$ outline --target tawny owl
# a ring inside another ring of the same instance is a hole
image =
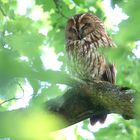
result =
[[[66,45],[66,50],[68,58],[69,63],[68,64],[72,73],[72,75],[82,80],[88,81],[97,80],[101,80],[110,82],[114,84],[115,82],[115,68],[114,64],[107,64],[107,63],[104,56],[103,55],[99,53],[97,48],[101,47],[108,48],[106,47],[111,47],[115,46],[111,39],[107,34],[106,32],[103,24],[97,16],[87,13],[83,14],[79,14],[74,16],[69,19],[66,25],[65,31]],[[105,118],[106,118],[106,114],[101,114],[103,115],[93,116],[91,119],[91,123],[93,124],[97,122],[97,121],[104,122]]]

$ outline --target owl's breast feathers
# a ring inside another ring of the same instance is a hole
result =
[[[72,72],[75,76],[80,78],[81,79],[86,79],[91,80],[95,79],[100,80],[104,80],[102,76],[103,76],[105,72],[108,68],[104,57],[98,52],[97,48],[102,47],[113,47],[114,45],[111,40],[111,39],[106,36],[96,35],[96,36],[92,33],[91,33],[81,40],[72,41],[67,44],[67,52],[69,60],[69,64]]]

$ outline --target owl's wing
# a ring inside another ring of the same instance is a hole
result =
[[[116,73],[116,69],[114,64],[109,64],[111,65],[107,65],[105,70],[102,76],[102,79],[103,81],[107,81],[113,84],[115,84]]]

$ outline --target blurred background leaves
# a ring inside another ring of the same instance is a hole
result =
[[[0,3],[0,78],[0,110],[3,111],[10,110],[22,107],[31,106],[34,108],[38,108],[42,103],[54,97],[62,95],[65,89],[65,85],[57,85],[55,81],[62,81],[63,78],[58,80],[57,71],[67,72],[65,54],[65,45],[64,30],[67,19],[72,16],[79,13],[89,12],[95,14],[104,22],[108,32],[112,37],[117,46],[117,49],[103,50],[104,54],[107,58],[109,62],[115,62],[117,69],[117,84],[130,87],[136,90],[139,96],[140,78],[140,18],[140,8],[139,10],[140,0],[135,0],[131,1],[125,0],[89,0],[85,1],[81,0],[24,0],[26,1],[18,0],[1,0]],[[140,132],[139,128],[140,122],[137,120],[130,120],[132,121],[123,120],[120,116],[115,118],[114,122],[107,127],[100,129],[96,134],[89,124],[87,120],[73,127],[68,129],[65,134],[65,139],[68,139],[67,134],[71,129],[73,133],[73,139],[83,140],[87,139],[107,140],[114,139],[135,140],[139,140]],[[138,112],[138,119],[139,117],[139,98],[136,104],[136,112]],[[29,128],[33,125],[32,116],[29,120]],[[7,126],[6,128],[4,133],[7,138],[6,132],[11,131]],[[6,123],[8,127],[10,125],[10,121]],[[46,129],[50,128],[56,125],[49,126]],[[2,117],[0,123],[3,121],[4,117]],[[49,120],[53,122],[53,119],[49,118]],[[51,70],[57,70],[55,73]],[[19,132],[18,138],[21,137]],[[124,14],[122,19],[120,16]],[[3,139],[4,135],[0,135]],[[30,130],[29,133],[33,133]],[[4,101],[8,100],[8,102]],[[17,122],[21,120],[17,120]],[[40,124],[41,120],[39,120]]]

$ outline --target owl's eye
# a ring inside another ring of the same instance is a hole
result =
[[[87,26],[87,27],[91,26],[91,23],[85,23],[84,27],[85,26]]]
[[[72,27],[69,29],[70,32],[77,33],[76,29]]]
[[[82,27],[81,29],[83,30],[91,26],[91,23],[85,23]]]

